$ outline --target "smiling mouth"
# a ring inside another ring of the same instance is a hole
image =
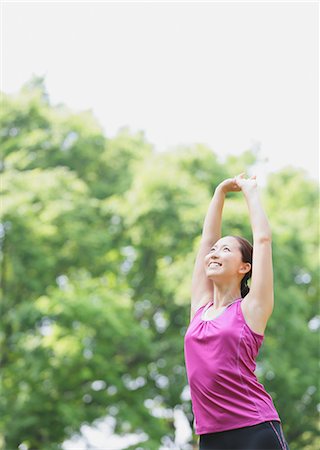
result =
[[[218,262],[211,262],[208,266],[209,268],[214,267],[220,267],[222,264]]]

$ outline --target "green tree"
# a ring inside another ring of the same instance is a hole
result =
[[[132,134],[123,128],[114,139],[108,139],[90,112],[75,114],[62,105],[51,106],[42,78],[28,82],[17,96],[4,96],[0,119],[2,209],[1,228],[1,330],[1,371],[0,422],[5,450],[15,449],[22,442],[30,449],[59,449],[62,441],[79,431],[81,424],[109,415],[115,417],[115,432],[121,434],[143,431],[149,436],[139,447],[154,450],[174,438],[173,410],[178,407],[182,409],[192,424],[191,404],[187,397],[187,381],[184,363],[183,340],[189,321],[191,276],[204,217],[214,189],[223,178],[254,168],[258,156],[249,151],[220,163],[212,150],[202,144],[157,154],[141,133]],[[258,358],[258,377],[272,395],[280,415],[291,450],[315,450],[317,434],[316,406],[319,402],[317,375],[317,299],[319,294],[317,248],[317,186],[301,171],[288,168],[269,177],[263,196],[273,231],[275,286],[275,308],[266,331],[266,338]],[[243,197],[235,193],[228,196],[224,211],[223,234],[239,234],[251,239],[248,215]]]
[[[14,168],[18,170],[45,169],[64,166],[69,168],[82,180],[86,183],[92,197],[97,198],[105,198],[115,193],[119,194],[126,191],[130,186],[137,163],[152,153],[152,146],[146,140],[142,131],[132,136],[127,128],[121,129],[116,137],[112,140],[106,138],[101,127],[91,111],[75,113],[62,104],[52,106],[45,88],[43,79],[36,77],[24,85],[18,95],[12,96],[2,94],[2,107],[0,111],[0,117],[1,131],[0,140],[2,151],[2,168]]]

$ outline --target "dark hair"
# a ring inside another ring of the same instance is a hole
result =
[[[251,243],[246,239],[242,237],[238,236],[233,236],[238,242],[240,245],[240,249],[242,256],[242,260],[243,262],[247,262],[251,264],[251,268],[250,271],[245,274],[241,281],[241,287],[240,285],[242,299],[243,298],[249,293],[250,289],[248,285],[248,281],[251,277],[252,273],[252,261],[253,247]]]

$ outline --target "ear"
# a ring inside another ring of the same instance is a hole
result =
[[[239,273],[244,274],[248,273],[251,269],[251,264],[249,263],[242,263],[239,269]]]

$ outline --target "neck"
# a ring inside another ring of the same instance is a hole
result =
[[[237,299],[241,297],[240,287],[238,285],[236,286],[223,286],[215,284],[214,285],[214,309],[218,309],[224,307],[228,305]]]

